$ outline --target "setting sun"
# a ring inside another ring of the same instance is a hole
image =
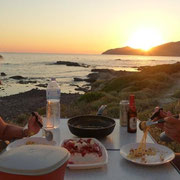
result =
[[[151,28],[141,28],[136,31],[131,35],[129,40],[128,41],[127,45],[133,48],[139,49],[148,50],[153,47],[161,44],[165,42],[163,40],[161,34],[158,30]]]

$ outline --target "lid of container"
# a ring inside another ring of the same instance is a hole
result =
[[[52,81],[56,81],[56,78],[52,77],[51,80]]]
[[[23,146],[15,148],[12,149],[3,153],[0,157],[0,171],[12,174],[29,175],[40,175],[47,174],[55,170],[60,167],[69,159],[70,155],[70,153],[64,148],[56,146],[40,145],[23,145]]]
[[[122,100],[121,99],[120,104],[129,104],[129,100]]]

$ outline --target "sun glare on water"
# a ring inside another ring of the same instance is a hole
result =
[[[149,28],[143,28],[139,29],[132,34],[129,39],[127,45],[133,48],[139,49],[146,50],[146,51],[153,47],[164,43],[164,42],[162,38],[161,34],[157,29]]]

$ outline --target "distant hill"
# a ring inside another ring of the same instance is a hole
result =
[[[103,54],[111,54],[128,55],[139,55],[156,56],[180,56],[180,41],[176,42],[172,42],[160,45],[152,48],[148,51],[145,51],[140,49],[136,49],[126,46],[128,47],[117,48],[108,50],[102,53]]]

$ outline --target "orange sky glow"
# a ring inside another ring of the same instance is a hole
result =
[[[180,41],[180,20],[179,8],[180,6],[180,0],[175,0],[171,1],[167,0],[152,0],[148,2],[144,2],[143,0],[127,0],[123,2],[116,0],[109,1],[109,0],[88,1],[80,0],[73,1],[69,0],[55,0],[51,1],[47,0],[25,0],[27,1],[21,0],[15,1],[8,0],[4,1],[0,1],[0,20],[1,24],[0,33],[0,52],[41,52],[50,53],[99,54],[108,49],[116,48],[126,46],[130,46],[134,48],[140,48],[146,50],[154,46],[164,43],[174,41]]]

